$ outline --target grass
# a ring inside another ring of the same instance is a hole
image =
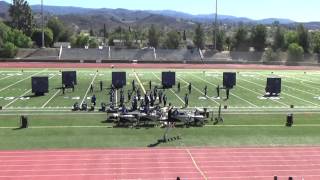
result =
[[[229,109],[223,110],[224,125],[212,126],[212,121],[208,123],[206,127],[200,128],[176,128],[171,130],[169,136],[181,135],[181,140],[158,145],[161,147],[205,146],[229,147],[242,146],[283,146],[320,145],[320,117],[317,112],[320,108],[319,96],[320,74],[316,71],[273,71],[273,75],[270,71],[242,71],[237,74],[237,87],[231,91],[231,98],[227,101],[209,98],[203,99],[203,87],[208,85],[208,97],[215,97],[215,86],[222,83],[222,70],[177,70],[177,81],[181,82],[181,92],[179,93],[174,89],[165,92],[170,102],[176,106],[183,106],[182,100],[187,90],[187,84],[191,81],[193,88],[189,103],[190,107],[208,107],[216,112],[218,104],[227,105]],[[67,148],[94,148],[117,147],[145,147],[157,141],[164,134],[164,128],[136,129],[109,128],[112,124],[101,123],[106,119],[106,114],[97,112],[91,113],[73,113],[69,110],[75,101],[87,100],[95,93],[99,106],[101,102],[108,102],[109,98],[107,91],[99,92],[99,81],[103,81],[106,87],[111,83],[111,69],[84,69],[78,70],[78,84],[74,92],[69,91],[64,95],[55,88],[61,87],[61,78],[59,69],[30,69],[22,71],[15,69],[2,69],[0,73],[0,104],[4,109],[0,111],[0,149],[44,149]],[[124,92],[131,88],[131,81],[135,80],[137,85],[149,91],[148,82],[152,81],[154,85],[160,86],[161,70],[136,70],[126,69],[127,75],[127,85]],[[262,99],[267,76],[282,76],[283,89],[280,100]],[[50,76],[50,92],[44,96],[30,98],[31,78],[34,75]],[[28,115],[32,129],[14,130],[19,124],[19,117],[23,114]],[[288,112],[294,113],[294,128],[284,128],[285,119]],[[86,93],[92,80],[95,88],[93,93]],[[142,84],[139,84],[134,73],[135,72]],[[290,109],[289,105],[295,105],[295,109]]]

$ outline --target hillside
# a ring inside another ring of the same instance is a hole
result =
[[[159,27],[165,28],[169,27],[169,28],[173,27],[179,30],[184,29],[193,28],[194,23],[213,23],[215,15],[214,14],[194,15],[186,13],[169,10],[154,11],[150,11],[119,9],[110,9],[106,8],[96,9],[78,7],[50,6],[44,6],[44,10],[48,16],[58,16],[67,24],[80,29],[89,29],[93,28],[97,31],[103,27],[105,23],[109,29],[112,29],[119,26],[125,26],[123,27],[134,26],[147,27],[153,24]],[[264,24],[269,25],[276,21],[283,25],[290,26],[294,26],[297,22],[288,19],[270,18],[259,20],[255,20],[245,17],[238,17],[227,15],[219,15],[218,17],[219,21],[225,24],[235,24],[239,23],[250,24]],[[9,4],[4,1],[0,1],[0,18],[7,20],[9,18],[8,13]],[[307,22],[309,23],[304,23],[308,29],[320,29],[320,22]],[[36,14],[40,14],[41,6],[39,5],[32,5],[31,7]]]

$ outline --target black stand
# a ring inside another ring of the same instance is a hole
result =
[[[215,118],[214,126],[215,125],[216,125],[220,122],[224,123],[222,122],[224,121],[221,115],[221,105],[220,103],[218,113],[218,117]]]
[[[20,129],[23,129],[28,128],[28,118],[25,116],[21,116],[20,121]]]

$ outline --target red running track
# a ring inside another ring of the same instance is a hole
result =
[[[76,150],[47,150],[25,151],[0,151],[0,179],[13,180],[55,180],[59,179],[66,180],[70,179],[75,180],[131,180],[135,179],[140,180],[158,180],[162,179],[175,180],[178,175],[183,180],[199,180],[203,179],[218,180],[272,180],[276,174],[279,180],[287,180],[290,175],[295,180],[313,180],[320,179],[320,147],[285,147],[283,148],[184,148],[162,149],[130,149]]]

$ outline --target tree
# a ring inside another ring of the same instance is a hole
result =
[[[303,59],[303,55],[304,51],[302,47],[298,44],[297,43],[293,43],[289,45],[288,50],[288,60],[291,61],[298,61]]]
[[[115,45],[113,37],[110,37],[108,40],[108,45],[110,46],[114,46]]]
[[[184,30],[183,33],[183,41],[186,41],[187,39],[186,34],[186,30]]]
[[[316,53],[320,54],[320,32],[315,32],[313,35],[312,39],[313,41],[313,52]]]
[[[233,39],[233,49],[235,49],[237,51],[248,51],[249,49],[249,45],[248,32],[246,28],[245,30],[245,28],[241,26],[236,32]]]
[[[74,32],[72,31],[74,30],[72,30],[68,27],[67,26],[61,35],[59,39],[59,41],[64,42],[69,42],[71,41],[71,37],[72,37]]]
[[[79,35],[75,37],[75,38],[71,43],[72,47],[80,48],[84,48],[84,47],[89,45],[89,40],[90,40],[89,36],[83,34],[79,34]]]
[[[53,42],[57,42],[61,40],[60,39],[65,32],[66,30],[64,25],[57,17],[53,17],[55,18],[52,18],[48,21],[47,26],[52,31],[53,35]]]
[[[258,25],[254,27],[253,28],[251,34],[251,38],[252,47],[254,47],[256,51],[264,51],[264,50],[266,46],[267,29],[266,28],[264,25]]]
[[[305,53],[308,53],[309,51],[310,44],[309,39],[309,34],[307,28],[306,30],[302,24],[300,24],[297,29],[298,37],[298,41],[299,45],[303,48]]]
[[[91,37],[95,36],[93,29],[90,29],[89,33]]]
[[[230,51],[232,43],[231,39],[228,35],[228,38],[227,36],[225,42],[227,46],[227,50]]]
[[[294,43],[298,44],[299,43],[298,39],[298,35],[297,32],[293,31],[290,31],[286,32],[284,36],[285,38],[285,49],[288,49],[289,45]]]
[[[3,48],[0,52],[0,57],[11,58],[15,57],[15,56],[17,53],[17,48],[14,44],[10,42],[6,42],[3,46]]]
[[[149,46],[156,48],[159,46],[159,33],[156,29],[154,25],[151,25],[151,26],[148,32],[148,36]]]
[[[53,44],[53,34],[51,30],[52,29],[46,28],[45,27],[44,32],[45,46],[47,47],[51,47]],[[42,46],[42,31],[41,29],[37,29],[33,32],[32,37],[32,39],[36,44],[39,48],[40,47]]]
[[[28,48],[32,47],[32,40],[21,31],[16,29],[12,29],[6,25],[4,23],[0,22],[0,47],[2,47],[5,43],[9,42],[20,48]]]
[[[217,47],[218,52],[219,51],[223,51],[224,48],[225,34],[223,31],[219,30],[218,31],[216,35],[217,39],[216,43]],[[213,36],[213,45],[215,42],[215,36]],[[215,30],[213,30],[213,34],[215,34]]]
[[[98,48],[99,45],[97,39],[95,38],[90,38],[88,44],[89,44],[89,48]]]
[[[13,0],[13,2],[9,9],[9,14],[11,18],[11,22],[10,23],[12,27],[22,31],[25,34],[29,36],[32,34],[32,30],[34,26],[33,19],[32,11],[27,1],[23,0]]]
[[[167,36],[165,42],[165,47],[169,49],[175,49],[179,48],[180,42],[181,37],[180,36],[177,31],[173,30],[169,32],[168,31]]]
[[[119,28],[116,28],[114,33],[117,34],[120,41],[121,43],[122,41],[122,33],[123,31],[121,26],[117,27]]]
[[[128,47],[132,47],[132,44],[133,40],[132,35],[130,31],[125,31],[124,34],[124,45]]]
[[[281,27],[277,26],[276,31],[275,31],[273,39],[274,39],[273,46],[273,50],[275,51],[280,49],[283,50],[285,49],[285,38],[283,30],[282,31]]]
[[[108,35],[107,34],[106,28],[106,24],[104,24],[103,31],[103,39],[104,37],[103,41],[105,45],[106,43],[106,39]]]
[[[6,42],[10,42],[14,44],[16,46],[20,48],[28,48],[32,47],[33,44],[31,38],[23,34],[21,31],[15,29],[13,30],[12,30],[8,32]]]
[[[195,34],[193,40],[193,41],[195,45],[198,49],[204,49],[205,43],[205,35],[203,30],[200,24],[198,24],[195,30]]]

